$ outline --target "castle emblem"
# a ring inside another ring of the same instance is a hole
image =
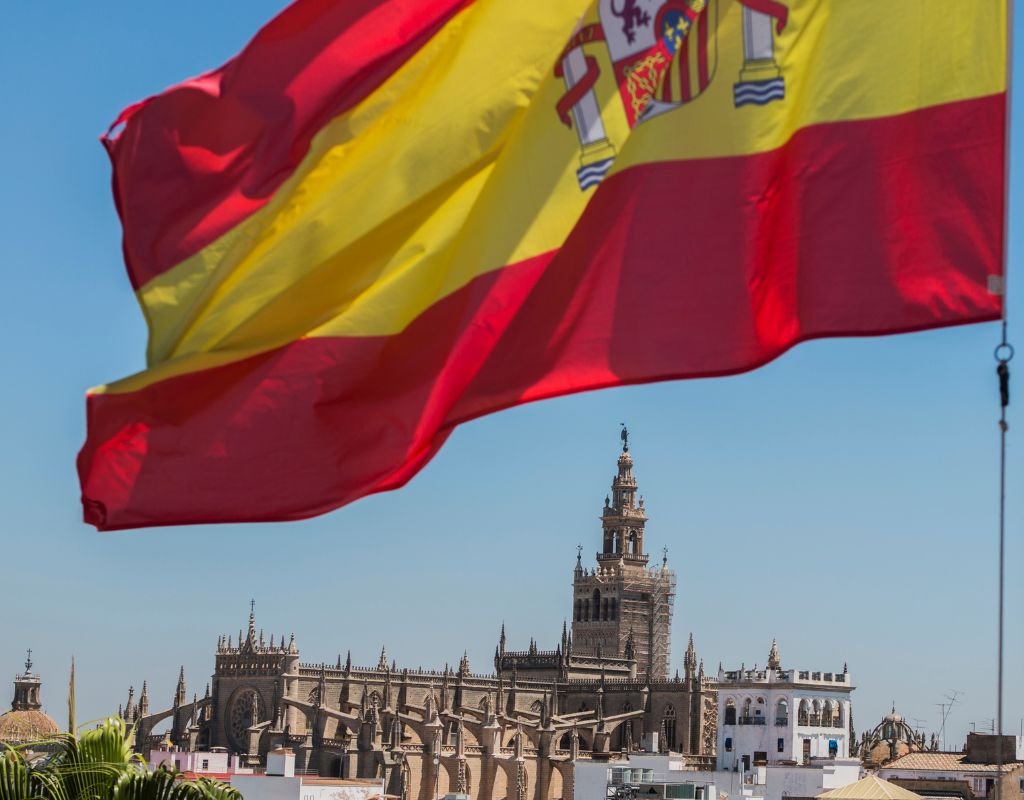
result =
[[[710,86],[718,66],[717,47],[718,0],[598,0],[599,21],[577,31],[556,62],[555,75],[565,81],[566,91],[555,107],[563,123],[576,130],[581,150],[581,164],[576,174],[582,191],[597,185],[604,179],[614,160],[616,150],[608,138],[595,88],[601,71],[597,58],[584,48],[592,43],[604,42],[630,129],[653,117],[681,108],[697,99]],[[733,106],[762,105],[785,98],[785,80],[774,58],[775,35],[783,30],[788,20],[788,8],[777,0],[737,0],[742,7],[744,64],[733,87]]]

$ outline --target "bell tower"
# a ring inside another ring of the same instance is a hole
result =
[[[667,566],[667,551],[659,568],[649,568],[644,539],[647,516],[633,468],[628,429],[623,424],[621,432],[622,449],[617,461],[617,469],[601,513],[602,548],[596,555],[596,569],[586,569],[582,563],[582,547],[578,555],[573,580],[573,617],[572,638],[574,654],[594,657],[635,658],[637,678],[663,681],[668,679],[671,622],[675,590],[675,575]]]
[[[31,649],[29,649],[25,663],[25,673],[15,676],[14,687],[14,699],[12,705],[12,711],[38,711],[42,708],[40,698],[41,680],[39,675],[32,673]]]
[[[617,462],[617,473],[612,482],[610,495],[606,496],[601,518],[603,529],[603,547],[597,558],[599,563],[622,561],[624,566],[646,568],[649,559],[644,550],[644,529],[647,519],[645,513],[643,496],[638,496],[638,485],[633,472],[633,460],[629,450],[628,429],[623,425],[621,433],[623,448]]]

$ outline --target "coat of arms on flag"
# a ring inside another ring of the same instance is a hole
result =
[[[599,184],[614,162],[615,147],[608,137],[595,87],[602,71],[597,57],[586,49],[589,43],[604,42],[629,128],[695,101],[711,85],[718,63],[718,0],[598,0],[598,21],[584,26],[575,33],[556,62],[555,74],[566,82],[566,92],[556,106],[563,123],[575,128],[581,145],[581,165],[576,174],[582,191]],[[743,15],[743,67],[733,87],[733,103],[737,108],[751,104],[762,105],[785,98],[785,81],[775,59],[775,33],[783,31],[788,19],[788,8],[776,0],[739,0]]]

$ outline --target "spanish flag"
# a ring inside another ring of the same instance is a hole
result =
[[[805,339],[892,333],[996,319],[1002,310],[1007,8],[1001,0],[613,0],[295,0],[226,65],[126,108],[106,135],[128,272],[149,327],[146,371],[88,392],[88,436],[78,460],[86,521],[101,529],[207,522],[293,520],[323,513],[368,494],[400,487],[425,465],[457,424],[515,404],[599,387],[741,372],[764,364]]]

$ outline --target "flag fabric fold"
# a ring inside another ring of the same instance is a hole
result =
[[[958,1],[816,0],[355,0],[345,3],[296,0],[227,65],[126,109],[103,141],[111,157],[129,275],[150,327],[147,370],[88,393],[86,442],[78,458],[86,520],[102,530],[187,523],[301,519],[404,484],[429,460],[457,424],[508,406],[583,390],[657,380],[729,374],[757,367],[808,338],[903,332],[999,318],[1002,300],[1007,11],[1001,0],[962,15]]]

